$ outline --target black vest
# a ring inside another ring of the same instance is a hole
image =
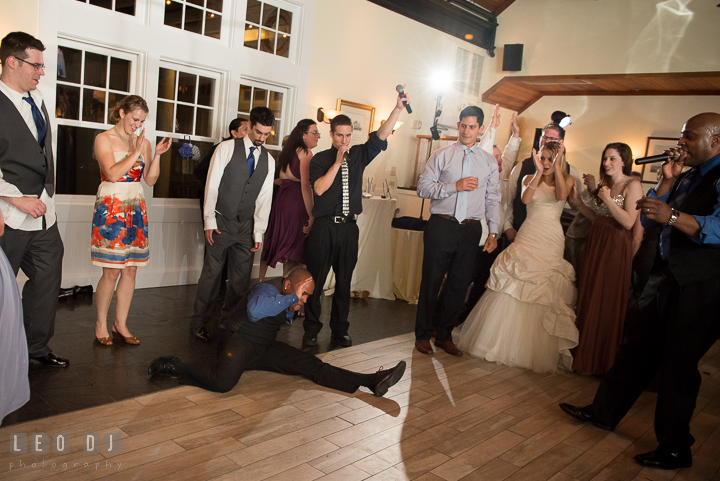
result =
[[[244,143],[244,139],[234,139],[235,144],[232,158],[225,168],[218,190],[218,196],[215,211],[227,219],[243,222],[253,220],[256,199],[268,174],[268,154],[266,149],[261,147],[254,152],[257,156],[257,150],[262,150],[252,176],[249,175]]]
[[[513,227],[517,232],[527,217],[527,206],[522,201],[522,184],[523,180],[526,175],[534,175],[536,170],[532,156],[524,160],[521,165],[520,174],[517,181],[516,192],[515,198],[513,200]],[[566,163],[565,167],[566,173],[570,173],[569,164]]]
[[[4,180],[18,188],[22,194],[40,196],[45,188],[50,196],[54,196],[54,171],[51,128],[48,113],[43,101],[41,108],[48,127],[44,142],[44,148],[40,146],[15,106],[4,94],[0,91],[0,167]]]
[[[239,323],[236,331],[238,335],[254,343],[262,345],[267,345],[276,339],[279,329],[287,323],[286,309],[274,316],[263,318],[255,322],[250,322],[247,314],[246,301],[245,304],[245,311],[239,314],[242,319]],[[282,286],[283,278],[277,278],[266,282],[277,288],[280,293],[282,293]]]
[[[684,285],[707,280],[720,278],[720,245],[698,244],[692,241],[688,236],[677,229],[673,228],[671,234],[670,248],[668,262],[669,268],[679,285]],[[717,201],[717,191],[715,186],[720,179],[720,165],[705,174],[698,185],[686,196],[681,205],[677,207],[679,211],[689,215],[708,216],[713,214]],[[687,173],[685,173],[677,178],[671,190],[669,199],[673,197],[681,181]]]

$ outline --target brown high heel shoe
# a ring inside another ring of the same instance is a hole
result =
[[[112,337],[109,336],[105,337],[98,337],[96,330],[95,332],[95,336],[96,340],[100,345],[105,346],[111,346],[113,345],[112,341]]]
[[[114,339],[116,339],[123,340],[126,344],[135,345],[139,345],[140,343],[139,339],[137,337],[133,336],[126,337],[121,335],[120,333],[116,331],[114,326],[113,324],[112,331],[112,335]]]

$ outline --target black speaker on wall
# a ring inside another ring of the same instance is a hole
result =
[[[502,71],[521,71],[522,68],[523,44],[504,44],[503,63]]]

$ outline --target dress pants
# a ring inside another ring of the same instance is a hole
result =
[[[339,336],[347,334],[349,326],[348,318],[352,275],[357,262],[359,230],[355,221],[349,221],[342,223],[334,223],[331,217],[320,217],[315,219],[313,226],[308,237],[306,258],[308,271],[312,274],[315,281],[315,290],[308,300],[305,310],[304,330],[307,334],[317,335],[323,327],[320,319],[322,290],[331,266],[335,275],[335,286],[332,304],[330,327],[333,334]]]
[[[219,233],[213,232],[213,245],[206,244],[203,268],[198,283],[193,315],[191,319],[191,328],[195,329],[207,326],[212,318],[220,287],[223,276],[223,268],[227,262],[228,287],[221,315],[221,322],[229,316],[231,312],[239,306],[247,293],[252,269],[254,254],[250,249],[254,246],[253,234],[254,224],[253,220],[244,222],[230,221],[218,215],[217,220]]]
[[[184,364],[176,365],[179,373],[183,374],[183,382],[201,387],[208,390],[218,392],[228,392],[237,384],[243,372],[250,370],[269,371],[289,375],[297,375],[302,376],[322,386],[353,394],[361,386],[369,386],[375,381],[375,374],[361,374],[339,368],[323,362],[315,356],[284,343],[275,340],[264,343],[253,342],[235,333],[227,340],[220,353],[217,364],[214,368],[201,364]]]
[[[717,340],[720,333],[720,312],[717,308],[716,298],[720,288],[720,279],[713,279],[682,286],[677,283],[664,261],[657,257],[641,295],[630,297],[625,324],[625,339],[618,352],[613,366],[601,382],[592,405],[594,415],[600,422],[615,427],[629,410],[659,369],[660,378],[654,425],[659,447],[672,451],[690,447],[694,442],[689,427],[702,379],[697,367],[701,358]]]
[[[474,273],[475,259],[482,233],[481,223],[471,224],[460,224],[456,221],[437,216],[432,214],[424,230],[424,254],[415,329],[416,340],[430,340],[433,326],[437,328],[436,340],[441,341],[453,340],[451,334],[463,305],[466,293]],[[438,295],[443,279],[447,273],[447,278],[439,299]]]
[[[490,270],[495,260],[498,256],[510,243],[504,234],[498,239],[497,248],[491,252],[484,251],[484,246],[478,246],[476,256],[472,285],[469,290],[468,297],[463,306],[458,316],[457,325],[462,324],[486,290],[485,286],[490,276]]]
[[[28,353],[30,357],[43,357],[51,351],[47,344],[53,335],[58,298],[62,277],[62,262],[64,247],[56,222],[46,230],[28,231],[13,229],[6,226],[5,233],[0,239],[0,244],[8,259],[16,276],[21,268],[28,278],[23,288],[22,297],[24,324],[28,345]]]

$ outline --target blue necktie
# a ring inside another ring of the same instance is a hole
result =
[[[249,155],[247,160],[248,164],[248,177],[252,176],[255,166],[254,151],[257,147],[250,147],[250,155]]]
[[[468,191],[457,192],[457,195],[455,213],[455,217],[460,224],[465,220],[467,213],[467,203]],[[461,179],[470,176],[470,167],[469,154],[472,149],[465,149],[462,164],[462,170]]]
[[[38,137],[38,142],[42,147],[44,142],[45,136],[47,132],[47,126],[45,121],[40,110],[35,103],[31,96],[27,95],[29,96],[23,98],[31,107],[33,118],[37,129]]]

